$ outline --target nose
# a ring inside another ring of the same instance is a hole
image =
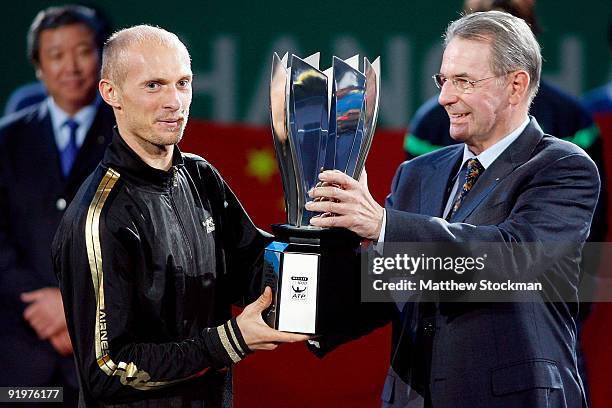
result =
[[[451,104],[457,102],[458,98],[459,91],[453,85],[450,80],[446,81],[440,90],[440,93],[438,99],[439,104],[443,106]]]
[[[182,100],[180,96],[180,91],[174,87],[170,86],[166,89],[164,101],[163,108],[168,110],[175,111],[181,110],[182,106]]]
[[[65,66],[72,72],[79,72],[80,70],[80,61],[79,57],[76,53],[72,52],[68,52],[67,54],[66,52]]]

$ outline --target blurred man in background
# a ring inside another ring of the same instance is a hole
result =
[[[35,104],[39,103],[48,97],[48,93],[43,82],[37,80],[19,86],[11,92],[4,107],[3,115],[8,115]],[[93,6],[88,6],[95,14],[95,16],[91,16],[97,23],[99,32],[108,33],[111,31],[110,23],[101,9]],[[30,55],[27,56],[31,59]]]
[[[65,406],[75,406],[78,387],[72,355],[72,346],[69,338],[57,281],[51,263],[51,240],[65,209],[74,196],[79,186],[101,160],[103,152],[111,137],[114,120],[111,109],[102,103],[97,91],[101,47],[107,35],[106,24],[98,19],[94,11],[84,6],[50,7],[37,14],[30,27],[28,35],[28,53],[38,78],[45,86],[49,96],[43,101],[3,118],[0,123],[0,327],[5,328],[0,333],[0,386],[63,386]]]

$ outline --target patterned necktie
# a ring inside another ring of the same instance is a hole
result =
[[[484,168],[476,158],[468,160],[467,165],[465,180],[461,190],[458,195],[457,195],[451,210],[446,218],[449,221],[456,213],[462,204],[468,192],[472,189],[478,178],[484,171]]]
[[[72,119],[67,119],[63,126],[67,126],[69,130],[69,141],[67,145],[61,153],[61,162],[63,175],[67,177],[71,169],[77,154],[78,150],[76,139],[76,132],[80,124]]]

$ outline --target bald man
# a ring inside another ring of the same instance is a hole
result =
[[[254,226],[237,199],[216,170],[201,157],[181,152],[177,147],[187,122],[192,95],[192,75],[189,52],[177,36],[160,28],[148,26],[137,26],[114,33],[105,46],[99,90],[105,102],[113,108],[117,123],[115,134],[102,162],[83,185],[69,208],[56,234],[53,246],[53,262],[59,279],[70,334],[74,347],[81,387],[80,407],[136,406],[231,407],[231,367],[252,351],[274,349],[278,343],[307,340],[307,336],[279,332],[267,327],[260,314],[270,304],[271,296],[269,288],[236,318],[232,318],[230,305],[256,298],[260,287],[261,256],[268,238]]]

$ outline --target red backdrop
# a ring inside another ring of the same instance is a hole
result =
[[[380,405],[380,395],[389,359],[390,345],[390,327],[385,327],[359,340],[343,346],[320,361],[310,353],[303,344],[285,345],[272,352],[261,352],[251,356],[236,366],[234,382],[235,388],[235,404],[236,408],[277,407],[372,407]],[[285,221],[280,177],[275,160],[270,130],[266,127],[228,126],[192,120],[181,145],[182,150],[202,155],[218,168],[258,226],[269,231],[269,224]],[[609,347],[612,331],[612,303],[596,304],[584,330],[583,343],[587,360],[593,408],[610,407],[609,397],[612,357]],[[370,190],[379,203],[383,203],[395,171],[404,158],[403,147],[404,130],[377,130],[367,165]],[[612,120],[605,119],[600,122],[603,131],[612,134]],[[606,143],[607,157],[612,157],[612,143]]]
[[[612,352],[611,348],[612,336],[612,303],[596,303],[591,313],[583,328],[582,337],[582,343],[587,365],[589,388],[593,408],[612,407]],[[612,242],[612,160],[612,114],[595,115],[594,118],[600,128],[603,139],[604,157],[607,165],[606,169],[608,197],[608,230],[607,241]],[[612,278],[612,255],[604,251],[599,271],[600,275],[609,279]]]

